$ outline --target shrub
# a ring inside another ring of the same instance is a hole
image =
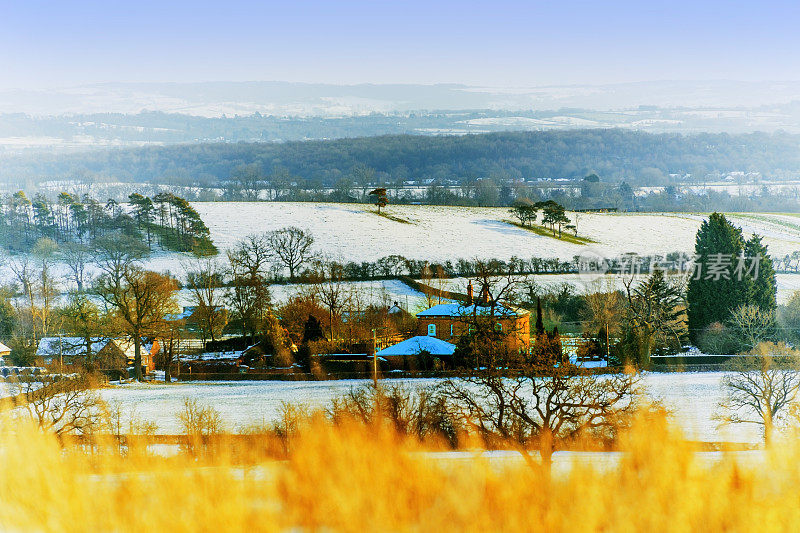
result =
[[[737,352],[739,348],[739,343],[736,337],[730,329],[720,322],[714,322],[705,328],[698,338],[698,346],[704,353],[713,354],[733,354]]]

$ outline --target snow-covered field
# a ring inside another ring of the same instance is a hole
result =
[[[485,208],[430,206],[390,206],[386,212],[411,222],[407,224],[377,216],[371,206],[351,204],[301,203],[261,203],[193,203],[210,229],[212,238],[220,249],[227,249],[247,234],[273,230],[288,225],[294,225],[310,231],[315,237],[317,250],[338,259],[359,261],[374,260],[387,255],[398,254],[409,258],[441,261],[462,258],[557,257],[570,260],[585,247],[534,234],[509,224],[510,215],[507,208]],[[579,233],[599,242],[592,249],[614,255],[631,251],[643,254],[665,253],[692,248],[699,221],[688,217],[654,214],[580,214],[579,219]]]
[[[695,235],[705,215],[693,214],[584,213],[577,216],[579,234],[597,242],[588,246],[573,244],[538,235],[508,223],[511,218],[507,208],[491,208],[428,206],[389,206],[387,213],[411,223],[403,223],[377,216],[372,207],[357,204],[246,202],[202,202],[193,204],[209,227],[212,238],[221,251],[229,250],[237,241],[250,234],[269,231],[292,225],[305,229],[314,236],[316,253],[341,261],[373,261],[388,255],[400,255],[413,259],[437,261],[478,258],[542,257],[569,260],[589,249],[602,256],[613,257],[630,252],[645,255],[665,254],[676,251],[689,253],[693,250]],[[773,256],[782,256],[800,249],[800,215],[740,214],[729,217],[748,234],[755,232],[763,236]],[[182,274],[186,257],[180,254],[161,254],[149,258],[149,266],[156,270],[168,270],[175,274]],[[574,222],[577,215],[569,213]]]
[[[128,412],[134,411],[138,417],[156,422],[163,433],[176,433],[180,431],[176,414],[182,409],[184,398],[194,398],[219,410],[230,429],[237,429],[254,423],[269,422],[275,419],[283,402],[295,402],[317,407],[325,405],[330,399],[366,382],[357,380],[318,382],[201,382],[165,384],[128,384],[103,390],[102,395],[108,402],[120,402]],[[760,437],[754,429],[740,425],[720,430],[712,417],[723,393],[720,384],[723,373],[719,372],[702,373],[652,373],[646,375],[645,382],[650,396],[663,400],[674,412],[677,420],[685,431],[687,438],[710,441],[758,442]],[[421,385],[432,384],[432,380],[405,380],[408,385]]]
[[[514,256],[528,259],[532,257],[571,259],[589,249],[602,256],[611,257],[630,252],[642,255],[666,254],[675,251],[692,252],[695,234],[705,216],[701,214],[584,213],[577,215],[578,233],[597,242],[587,247],[541,236],[507,223],[511,218],[507,208],[479,208],[465,207],[390,205],[386,212],[411,223],[402,223],[378,216],[371,206],[357,204],[249,202],[200,202],[193,204],[209,227],[213,241],[223,253],[245,236],[293,225],[309,231],[315,238],[314,248],[317,253],[341,261],[373,261],[385,256],[398,254],[413,259],[438,261],[479,258],[509,259]],[[772,255],[780,257],[800,249],[800,215],[776,214],[736,214],[729,217],[748,234],[754,232],[762,235]],[[189,256],[185,254],[158,252],[146,261],[149,268],[182,276]],[[11,277],[10,268],[0,266],[0,283]],[[569,213],[574,222],[576,214]]]
[[[486,208],[431,206],[388,206],[387,213],[412,223],[405,224],[377,216],[371,206],[352,204],[306,203],[220,203],[193,203],[209,227],[214,241],[223,251],[248,234],[272,230],[288,225],[294,225],[310,231],[315,237],[317,251],[339,259],[359,261],[374,260],[387,255],[398,254],[410,258],[440,261],[464,258],[557,257],[570,260],[586,247],[534,234],[507,223],[511,217],[507,208]],[[590,247],[603,254],[614,255],[630,252],[646,255],[693,250],[696,232],[706,215],[699,214],[582,213],[578,215],[578,233],[598,242]],[[747,233],[763,234],[772,254],[781,255],[800,249],[800,215],[738,214],[729,217]]]

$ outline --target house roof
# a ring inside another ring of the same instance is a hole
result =
[[[86,354],[85,347],[85,339],[78,337],[45,337],[40,340],[37,350],[36,355],[40,357],[51,358],[61,355],[69,357],[83,356]],[[111,339],[96,337],[92,339],[92,353],[97,354],[112,342],[126,358],[133,359],[135,354],[135,347],[132,341],[125,339]],[[152,352],[152,343],[144,343],[143,339],[141,346],[143,356]]]
[[[43,337],[39,342],[36,355],[42,357],[50,357],[62,355],[70,357],[84,355],[85,353],[85,339],[78,337]],[[92,352],[96,353],[101,350],[108,344],[109,340],[104,338],[96,337],[92,339]]]
[[[9,353],[11,352],[11,348],[1,343],[0,344],[0,354],[5,353]]]
[[[431,317],[467,317],[475,315],[482,316],[488,316],[492,312],[490,307],[477,304],[465,305],[462,303],[442,303],[434,306],[417,314],[418,318]],[[523,311],[497,304],[494,308],[495,317],[522,316],[528,314],[527,311]]]
[[[416,355],[422,352],[427,352],[433,355],[452,355],[456,348],[454,344],[429,336],[416,336],[384,349],[377,352],[377,356],[391,356]]]

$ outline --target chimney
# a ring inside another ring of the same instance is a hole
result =
[[[473,301],[473,287],[471,279],[468,283],[467,290],[467,305],[472,305]]]

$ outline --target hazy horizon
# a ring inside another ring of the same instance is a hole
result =
[[[223,5],[208,1],[159,3],[148,0],[129,6],[83,0],[66,4],[0,2],[0,46],[12,52],[0,56],[0,89],[50,89],[109,83],[147,83],[272,80],[340,85],[369,84],[431,84],[452,83],[499,88],[527,88],[580,85],[603,85],[648,81],[736,80],[745,82],[800,79],[800,59],[796,53],[795,24],[800,7],[790,2],[770,2],[751,5],[718,1],[695,3],[684,0],[661,6],[623,0],[609,3],[569,2],[556,5],[539,2],[409,2],[394,4],[349,1],[333,3],[305,1],[291,3],[232,1]]]

